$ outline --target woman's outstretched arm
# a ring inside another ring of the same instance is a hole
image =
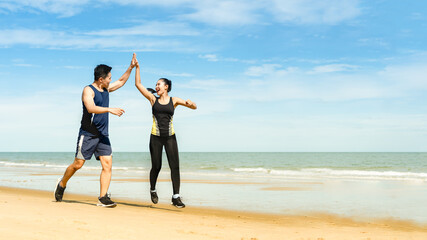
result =
[[[180,98],[176,97],[173,97],[174,106],[175,108],[179,105],[181,105],[189,108],[194,110],[197,109],[197,105],[195,103],[188,99],[189,100],[184,100]]]
[[[140,92],[145,97],[150,101],[151,105],[153,105],[156,99],[155,96],[142,85],[140,75],[140,68],[138,60],[136,64],[135,81],[135,85]]]

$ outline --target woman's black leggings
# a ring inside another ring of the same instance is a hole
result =
[[[180,184],[179,156],[177,143],[175,135],[164,137],[156,136],[151,134],[150,141],[150,150],[152,166],[150,173],[150,184],[151,190],[155,190],[157,180],[162,164],[162,150],[164,145],[167,157],[171,173],[171,177],[173,188],[173,194],[179,194]]]

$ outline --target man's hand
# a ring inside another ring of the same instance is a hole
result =
[[[117,81],[110,83],[108,90],[109,92],[113,92],[122,87],[127,81],[132,71],[136,64],[136,55],[134,52],[133,55],[130,65],[126,71]]]
[[[120,117],[125,111],[123,109],[119,108],[109,108],[108,111],[110,113]]]
[[[134,68],[137,64],[136,54],[134,52],[133,55],[131,62],[131,67]]]

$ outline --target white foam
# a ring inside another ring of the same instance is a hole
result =
[[[297,170],[280,170],[276,169],[256,168],[232,168],[233,172],[240,173],[255,174],[269,176],[276,176],[298,178],[332,178],[355,179],[387,180],[419,181],[427,181],[427,173],[419,172],[421,173],[409,172],[387,171],[377,171],[355,170],[337,170],[326,168],[308,168]]]
[[[10,162],[0,161],[0,166],[3,165],[3,166],[12,167],[31,167],[52,168],[65,168],[69,166],[69,165],[60,164],[42,163],[22,163]],[[114,166],[111,168],[114,170],[124,171],[133,170],[144,170],[144,168],[142,167],[126,167],[122,166],[118,167]],[[84,166],[82,170],[100,170],[103,168],[100,166]]]
[[[265,173],[269,173],[270,171],[271,170],[267,169],[259,167],[260,168],[232,168],[233,171],[238,172],[253,172],[260,173],[258,172]]]

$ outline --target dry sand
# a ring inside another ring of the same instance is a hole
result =
[[[14,240],[19,239],[76,239],[80,240],[113,239],[127,240],[136,239],[227,239],[248,240],[279,239],[312,240],[339,240],[352,239],[371,240],[378,239],[427,240],[427,226],[404,221],[361,219],[357,220],[328,215],[314,214],[294,216],[259,214],[211,209],[204,209],[188,206],[184,209],[177,209],[169,205],[155,205],[148,203],[114,199],[120,204],[115,208],[106,208],[96,207],[96,196],[89,196],[66,194],[63,202],[53,202],[53,193],[41,191],[0,187],[0,239]]]

